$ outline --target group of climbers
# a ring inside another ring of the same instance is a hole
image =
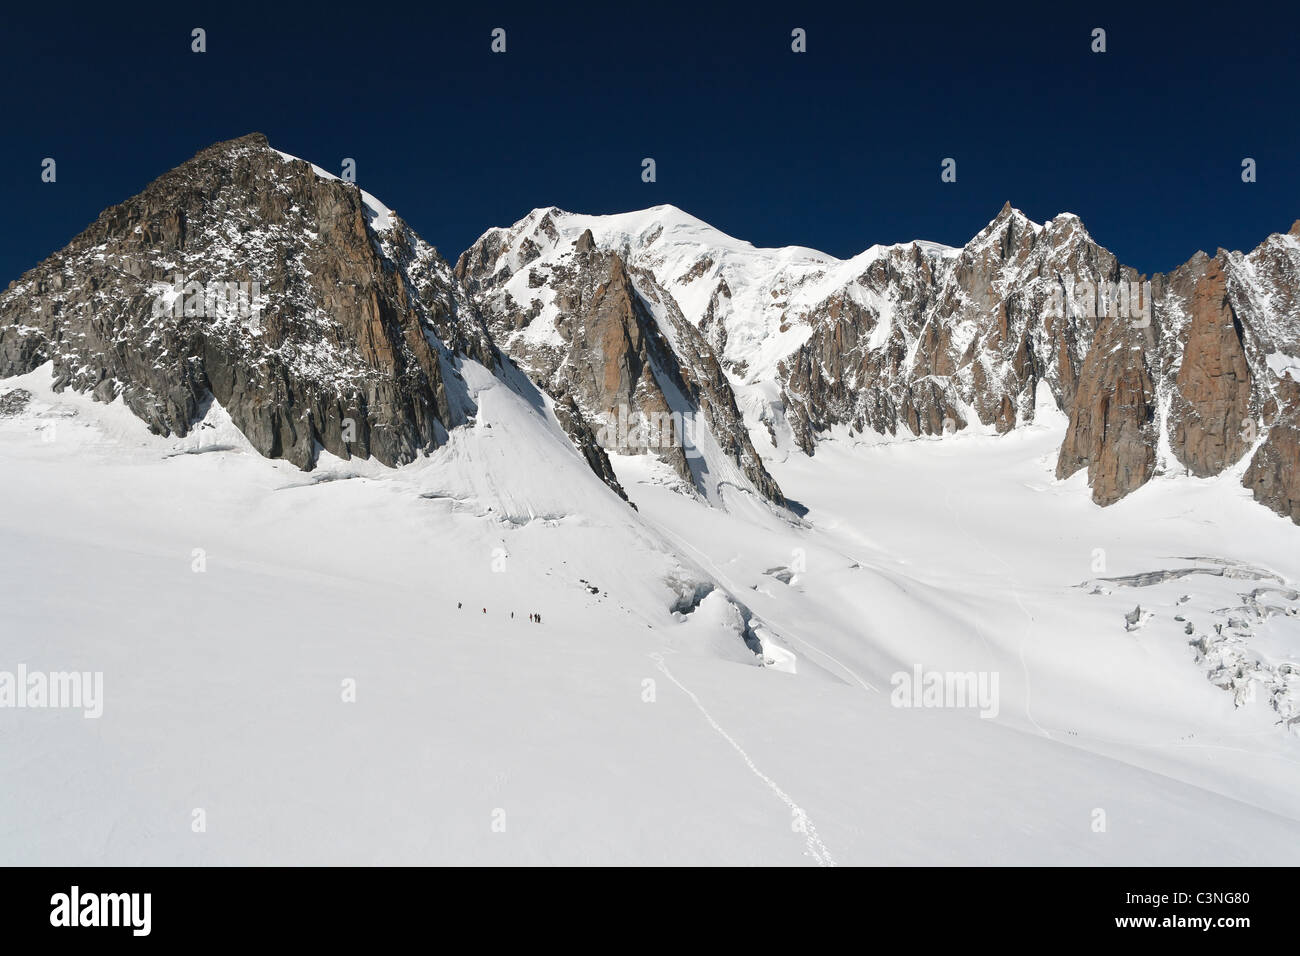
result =
[[[528,616],[531,622],[541,624],[541,615],[538,613],[532,613],[530,612]],[[457,605],[458,610],[463,608],[462,602],[458,602]],[[511,611],[510,616],[512,620],[515,616],[515,612]],[[486,608],[482,608],[482,613],[487,614]]]

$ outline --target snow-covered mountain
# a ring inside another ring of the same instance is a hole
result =
[[[759,250],[668,206],[612,217],[543,209],[484,235],[451,266],[380,200],[252,136],[211,147],[115,208],[0,296],[0,765],[16,769],[0,796],[0,863],[1294,863],[1300,832],[1300,566],[1296,521],[1300,226],[1250,252],[1195,256],[1133,307],[1126,284],[1139,281],[1067,214],[1037,226],[1009,206],[961,250],[915,241],[840,260],[806,249]],[[5,705],[3,676],[17,668],[103,674],[103,716]],[[924,684],[969,678],[975,697],[931,697]],[[1100,310],[1085,307],[1090,283],[1104,291]]]
[[[1292,363],[1300,349],[1300,223],[1248,253],[1199,254],[1170,276],[1139,276],[1096,242],[1075,215],[1063,214],[1041,226],[1008,205],[961,250],[923,241],[874,247],[847,261],[804,248],[758,249],[669,206],[613,216],[587,216],[540,208],[508,229],[489,230],[459,261],[457,271],[475,295],[494,289],[488,308],[509,316],[498,333],[528,349],[567,318],[550,285],[582,279],[582,265],[567,264],[553,280],[550,263],[565,260],[582,236],[656,282],[660,299],[699,331],[727,372],[756,444],[783,454],[791,443],[813,455],[818,437],[835,427],[881,435],[940,435],[976,425],[1002,433],[1032,420],[1041,382],[1072,422],[1057,463],[1060,478],[1086,468],[1095,502],[1111,504],[1159,473],[1217,474],[1242,463],[1247,483],[1267,506],[1300,521],[1300,486],[1284,464],[1295,459]]]
[[[923,242],[873,247],[847,261],[803,248],[756,249],[668,205],[616,216],[586,216],[539,208],[510,228],[490,230],[461,256],[454,270],[384,204],[319,169],[279,153],[257,133],[207,149],[119,206],[0,295],[0,371],[19,375],[51,359],[59,382],[108,400],[116,395],[161,433],[185,434],[209,395],[220,401],[261,452],[310,467],[319,448],[398,464],[432,448],[474,414],[455,367],[464,356],[494,367],[507,355],[553,398],[566,433],[597,474],[620,495],[607,453],[647,452],[668,465],[683,487],[720,506],[728,488],[785,503],[762,457],[816,451],[818,438],[836,428],[885,438],[950,434],[972,426],[1003,433],[1033,420],[1041,385],[1071,422],[1056,462],[1058,478],[1086,469],[1094,502],[1110,505],[1158,475],[1239,473],[1259,501],[1300,522],[1296,380],[1300,349],[1300,223],[1248,253],[1198,254],[1170,275],[1140,276],[1099,245],[1072,214],[1037,225],[1009,205],[961,250]],[[211,294],[213,282],[257,283],[237,297]]]
[[[404,462],[446,440],[447,432],[474,414],[455,365],[466,357],[494,365],[496,352],[481,322],[440,256],[376,199],[299,160],[276,153],[259,133],[212,146],[152,183],[142,193],[103,212],[92,226],[0,294],[0,375],[20,374],[52,361],[56,387],[68,386],[109,402],[118,396],[157,433],[186,435],[212,398],[222,405],[259,452],[310,468],[322,447],[340,458],[373,456],[390,465]]]
[[[514,229],[491,231],[458,259],[456,274],[485,317],[495,340],[553,396],[567,401],[607,434],[602,446],[621,453],[649,453],[667,463],[691,489],[720,504],[725,486],[754,492],[779,505],[784,498],[752,444],[719,359],[697,327],[686,320],[675,299],[648,269],[627,265],[624,248],[597,245],[589,229],[563,234],[560,223],[573,232],[573,221],[556,210],[537,210]]]

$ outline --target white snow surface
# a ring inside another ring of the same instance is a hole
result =
[[[1296,381],[1300,382],[1300,358],[1296,358],[1281,352],[1266,354],[1266,362],[1270,370],[1279,378],[1289,377]]]
[[[1210,683],[1176,615],[1207,631],[1256,581],[1202,573],[1140,588],[1097,579],[1193,566],[1265,569],[1293,589],[1300,578],[1300,529],[1256,504],[1232,478],[1155,480],[1109,509],[1093,506],[1079,476],[1059,483],[1051,471],[1064,426],[1058,413],[1000,438],[966,432],[940,440],[880,444],[831,435],[815,456],[768,463],[786,493],[808,511],[789,521],[736,492],[722,510],[671,490],[660,463],[643,455],[614,459],[635,511],[593,477],[528,383],[462,363],[479,416],[431,455],[401,469],[326,457],[313,473],[255,455],[218,405],[186,439],[155,437],[122,406],[51,391],[49,367],[0,385],[30,390],[32,404],[0,422],[0,671],[101,671],[105,695],[100,719],[69,710],[0,708],[0,864],[1294,864],[1300,860],[1300,739],[1248,679],[1243,700]],[[914,669],[998,675],[998,715],[985,720],[973,708],[893,706],[891,682]],[[1251,625],[1239,644],[1251,662],[1295,667],[1299,619],[1281,614]],[[782,251],[810,271],[835,268],[807,250]],[[764,651],[765,668],[745,645],[746,616]],[[1128,632],[1123,618],[1140,602],[1146,623]]]

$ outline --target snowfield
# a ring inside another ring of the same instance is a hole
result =
[[[682,493],[671,471],[648,456],[612,459],[636,511],[597,480],[527,383],[465,361],[461,367],[479,414],[431,456],[399,469],[326,457],[313,473],[256,455],[217,405],[186,439],[155,437],[123,407],[50,390],[49,368],[0,383],[0,672],[102,672],[105,700],[98,720],[71,709],[0,707],[0,864],[778,864],[1292,864],[1300,863],[1300,727],[1286,722],[1300,712],[1300,529],[1253,502],[1237,477],[1157,479],[1106,510],[1091,504],[1082,474],[1061,483],[1051,473],[1065,425],[1053,408],[1005,437],[972,430],[941,439],[887,442],[833,435],[809,458],[753,435],[799,518],[723,483],[724,509]],[[914,705],[898,688],[914,672],[995,676],[996,708]]]

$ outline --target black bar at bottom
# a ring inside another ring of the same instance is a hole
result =
[[[734,933],[736,938],[800,935],[821,922],[877,944],[896,932],[933,944],[976,939],[1033,942],[1106,939],[1179,943],[1198,938],[1224,946],[1282,940],[1295,931],[1292,870],[1205,868],[1113,869],[867,869],[801,876],[702,870],[592,872],[576,869],[541,872],[534,869],[449,871],[423,868],[210,868],[9,868],[0,913],[6,941],[75,942],[240,942],[283,939],[296,945],[399,942],[413,932],[457,947],[452,930],[491,945],[509,941],[633,939],[688,942],[693,924],[707,926],[710,935]]]

